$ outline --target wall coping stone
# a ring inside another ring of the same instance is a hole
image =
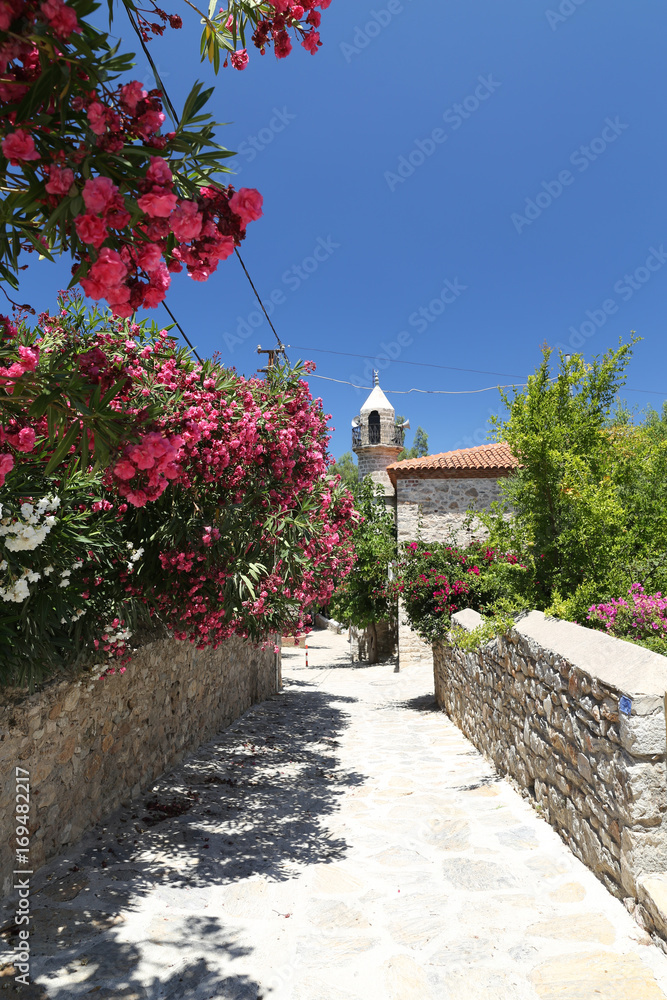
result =
[[[578,624],[548,617],[539,611],[532,611],[517,620],[513,630],[528,640],[538,644],[545,650],[568,661],[571,665],[601,681],[621,694],[663,699],[667,690],[667,658],[648,649]],[[482,622],[481,616],[470,608],[453,614],[452,620],[470,632]]]

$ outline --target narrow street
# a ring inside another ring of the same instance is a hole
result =
[[[395,674],[393,665],[351,666],[346,638],[319,631],[309,639],[309,670],[302,649],[283,650],[284,693],[256,708],[189,757],[140,800],[46,868],[35,879],[32,975],[36,983],[23,997],[227,1000],[654,1000],[667,997],[667,958],[587,869],[571,855],[555,833],[434,706],[430,670],[417,666]],[[13,978],[0,975],[0,997],[14,995]]]

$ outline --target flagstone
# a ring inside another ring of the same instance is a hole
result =
[[[0,960],[0,999],[53,1000],[116,1000],[449,1000],[667,1000],[667,957],[507,781],[503,781],[442,712],[420,710],[434,683],[427,665],[416,664],[397,674],[392,664],[350,669],[345,637],[326,632],[309,638],[309,669],[301,651],[283,650],[284,692],[248,713],[157,782],[150,794],[168,800],[192,790],[197,802],[185,815],[165,819],[138,836],[130,817],[146,810],[141,802],[119,813],[40,872],[32,899],[35,927],[31,942],[31,992],[17,992],[9,975],[12,938]]]

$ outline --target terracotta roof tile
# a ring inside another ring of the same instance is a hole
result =
[[[507,444],[501,442],[437,454],[416,459],[408,459],[388,465],[387,472],[395,486],[397,478],[462,478],[499,477],[509,475],[518,465]]]

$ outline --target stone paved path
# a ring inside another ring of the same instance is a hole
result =
[[[36,884],[33,976],[38,983],[24,997],[160,1000],[510,1000],[656,1000],[667,997],[667,958],[530,807],[490,766],[432,703],[432,679],[422,666],[397,674],[391,665],[350,668],[345,640],[321,631],[309,639],[311,670],[305,670],[303,650],[284,651],[285,693],[253,710],[189,758],[135,808],[121,813],[39,874]],[[0,973],[0,1000],[14,996],[8,969]]]

